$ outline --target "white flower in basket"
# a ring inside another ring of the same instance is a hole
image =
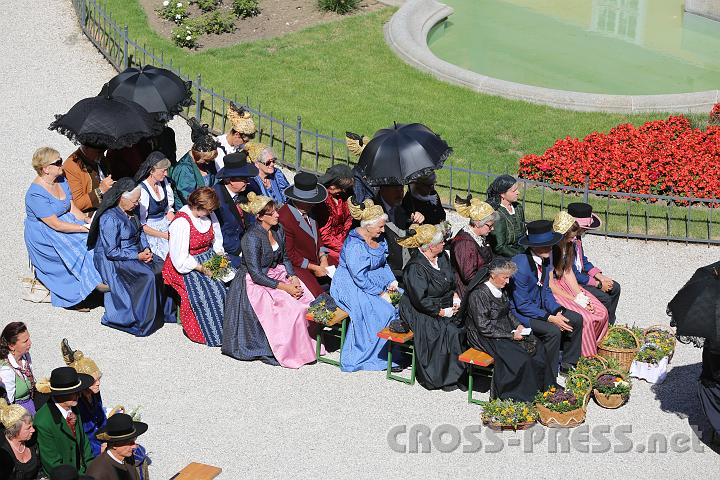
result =
[[[169,4],[169,0],[164,0],[166,1],[163,1],[162,5],[165,7],[167,7]]]

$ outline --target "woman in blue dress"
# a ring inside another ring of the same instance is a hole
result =
[[[152,253],[164,260],[167,256],[169,249],[169,235],[168,230],[170,223],[174,218],[174,195],[169,181],[166,176],[171,163],[164,153],[154,151],[148,155],[147,159],[140,167],[134,178],[141,188],[141,194],[138,209],[139,219],[148,241]]]
[[[271,148],[264,144],[251,142],[245,145],[245,149],[248,153],[249,159],[253,162],[258,169],[258,174],[253,178],[254,190],[260,192],[261,195],[271,198],[275,203],[278,209],[287,202],[287,198],[284,192],[291,185],[282,172],[277,166],[277,157]]]
[[[102,280],[92,261],[93,253],[87,249],[86,243],[88,232],[86,225],[90,219],[73,204],[70,189],[63,175],[62,160],[58,152],[50,147],[42,147],[33,154],[32,165],[38,174],[25,195],[26,217],[24,235],[27,250],[37,278],[51,293],[52,305],[60,307],[72,307],[83,301],[94,289],[107,290],[107,285],[102,284]]]
[[[105,313],[101,321],[105,325],[139,336],[148,336],[167,322],[175,322],[172,300],[166,296],[161,273],[163,262],[159,257],[153,255],[135,212],[140,196],[140,189],[131,178],[122,178],[106,193],[94,217],[88,238],[88,248],[95,248],[94,261],[98,270],[110,287],[110,292],[105,294]]]
[[[382,236],[387,218],[381,206],[375,205],[372,200],[367,199],[359,206],[354,205],[351,198],[348,203],[352,217],[360,221],[360,227],[351,230],[341,250],[340,263],[332,280],[330,292],[339,307],[349,313],[350,321],[341,357],[341,369],[348,372],[360,370],[384,370],[387,365],[387,341],[377,337],[377,333],[399,316],[397,310],[392,304],[389,297],[389,292],[397,290],[397,282],[392,271],[386,262],[387,252],[387,244]]]

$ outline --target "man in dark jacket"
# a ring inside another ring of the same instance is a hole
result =
[[[140,476],[136,467],[133,462],[134,451],[137,446],[135,442],[137,437],[147,431],[148,425],[141,422],[134,422],[128,414],[118,413],[108,418],[106,426],[98,430],[97,439],[107,443],[106,451],[93,460],[86,472],[96,480],[139,480]]]

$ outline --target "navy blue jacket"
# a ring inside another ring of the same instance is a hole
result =
[[[247,229],[255,223],[255,217],[248,212],[244,212],[242,217],[230,194],[224,184],[218,183],[212,187],[217,193],[219,200],[219,206],[215,211],[223,236],[223,247],[234,268],[238,268],[241,262],[240,258],[241,252],[241,239]],[[254,191],[251,181],[245,193]]]
[[[528,328],[531,320],[542,320],[547,321],[548,317],[562,311],[562,307],[556,301],[549,285],[549,280],[552,273],[552,259],[543,267],[542,280],[542,286],[538,286],[537,268],[532,256],[529,251],[514,256],[512,260],[517,266],[518,270],[512,278],[510,284],[510,306],[513,313],[520,322]]]

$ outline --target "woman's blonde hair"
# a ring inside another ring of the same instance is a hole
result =
[[[34,153],[32,159],[32,167],[34,168],[38,175],[42,174],[42,169],[55,161],[57,157],[61,157],[58,151],[50,147],[39,147]]]

